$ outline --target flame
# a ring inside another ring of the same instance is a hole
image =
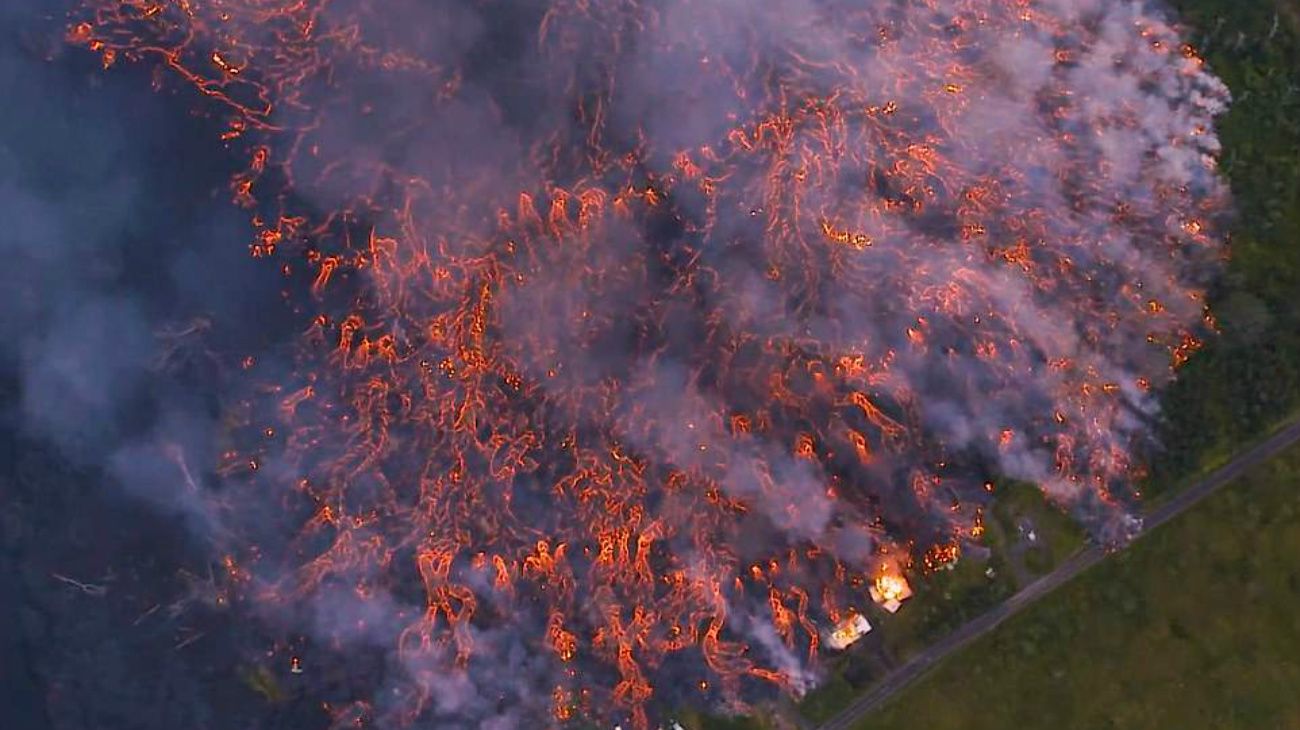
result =
[[[890,574],[885,574],[878,577],[875,581],[875,586],[883,601],[896,601],[900,600],[911,591],[907,582],[902,576]]]

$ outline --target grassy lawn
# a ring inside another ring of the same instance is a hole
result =
[[[1021,482],[1012,482],[999,486],[992,509],[992,519],[986,521],[988,541],[1006,561],[1015,563],[1018,589],[1031,579],[1048,572],[1066,558],[1082,547],[1085,539],[1082,527],[1057,507],[1050,505],[1037,485]],[[1035,540],[1030,543],[1022,532],[1022,526],[1033,532]]]
[[[725,717],[707,714],[692,710],[684,710],[677,713],[675,719],[689,730],[770,730],[771,726],[764,717]]]
[[[1300,727],[1300,512],[1300,450],[1295,447],[1075,581],[956,656],[860,726],[858,730],[1003,730],[1016,727],[1067,730],[1194,728],[1201,730],[1290,730]]]

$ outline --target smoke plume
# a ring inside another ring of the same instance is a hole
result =
[[[1156,411],[1155,396],[1212,326],[1202,295],[1223,252],[1218,227],[1227,205],[1212,125],[1229,97],[1158,6],[1137,0],[931,0],[927,2],[648,0],[233,2],[210,6],[88,0],[68,26],[68,41],[97,55],[109,73],[139,63],[169,92],[191,94],[205,121],[170,133],[197,135],[239,166],[211,216],[240,215],[229,227],[151,219],[172,240],[159,304],[122,297],[119,286],[83,287],[80,273],[39,287],[43,326],[13,333],[29,425],[65,442],[118,427],[135,391],[161,370],[204,380],[209,402],[173,405],[99,455],[127,488],[183,516],[224,555],[231,589],[276,627],[311,637],[305,645],[382,656],[368,689],[335,706],[337,722],[509,728],[590,718],[649,726],[674,704],[706,702],[738,710],[775,689],[800,694],[816,680],[821,633],[869,601],[866,588],[886,564],[933,568],[976,538],[990,478],[1032,481],[1105,540],[1121,536],[1132,508],[1130,452]],[[49,227],[91,225],[22,190],[5,196],[29,239],[78,241],[69,250],[24,249],[30,270],[53,277],[66,259],[106,261],[85,237]],[[76,197],[101,231],[136,203],[131,182],[106,175]],[[277,302],[249,308],[241,297],[270,278]],[[155,318],[148,309],[178,300],[199,319]]]

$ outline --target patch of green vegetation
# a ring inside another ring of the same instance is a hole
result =
[[[1181,370],[1180,378],[1163,396],[1162,452],[1153,455],[1147,493],[1153,497],[1168,492],[1190,477],[1215,465],[1300,408],[1300,40],[1300,3],[1226,0],[1172,0],[1184,22],[1194,30],[1187,35],[1233,92],[1234,102],[1216,130],[1224,148],[1221,168],[1231,185],[1237,215],[1231,231],[1231,257],[1226,274],[1211,293],[1210,302],[1223,332]]]
[[[860,730],[967,730],[1052,727],[1061,730],[1177,728],[1259,729],[1300,727],[1300,572],[1295,556],[1300,554],[1300,448],[1294,448],[1094,569],[953,657],[883,710],[858,726]]]
[[[1020,482],[1011,482],[999,486],[992,511],[993,518],[1005,544],[1001,548],[1006,560],[1011,561],[1017,558],[1030,577],[1036,577],[1047,572],[1082,547],[1085,540],[1084,532],[1077,522],[1048,501],[1036,485]],[[1035,540],[1029,541],[1027,531],[1033,531]],[[1026,534],[1021,535],[1021,527],[1026,527]]]
[[[258,665],[250,667],[244,667],[239,670],[239,675],[244,684],[254,691],[269,703],[274,704],[280,704],[285,698],[285,693],[271,671],[264,666]]]
[[[801,703],[799,709],[800,714],[810,722],[820,723],[829,719],[849,704],[860,690],[850,684],[841,673],[836,673],[807,695]]]
[[[735,716],[727,717],[703,714],[697,711],[687,710],[680,713],[676,719],[681,724],[690,730],[770,730],[770,724],[763,718],[759,716]]]
[[[883,637],[887,635],[906,635],[905,627],[891,627],[888,633],[878,630],[847,651],[837,654],[826,649],[825,679],[802,699],[797,708],[800,715],[810,722],[820,722],[831,717],[843,708],[860,692],[883,676],[900,661],[901,656],[897,648],[887,645]],[[895,617],[886,614],[876,615],[868,610],[873,626],[888,625]],[[911,642],[914,647],[924,646],[924,642],[918,640]]]
[[[1008,570],[995,571],[996,578],[990,579],[985,573],[988,564],[972,560],[962,560],[951,570],[943,570],[914,581],[915,596],[896,614],[881,618],[882,639],[889,654],[901,660],[906,658],[1002,601],[1016,590]]]

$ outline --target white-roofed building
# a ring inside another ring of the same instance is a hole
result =
[[[860,639],[871,631],[872,627],[865,617],[855,612],[836,624],[834,629],[827,634],[825,638],[826,644],[831,648],[837,650],[843,650]]]

